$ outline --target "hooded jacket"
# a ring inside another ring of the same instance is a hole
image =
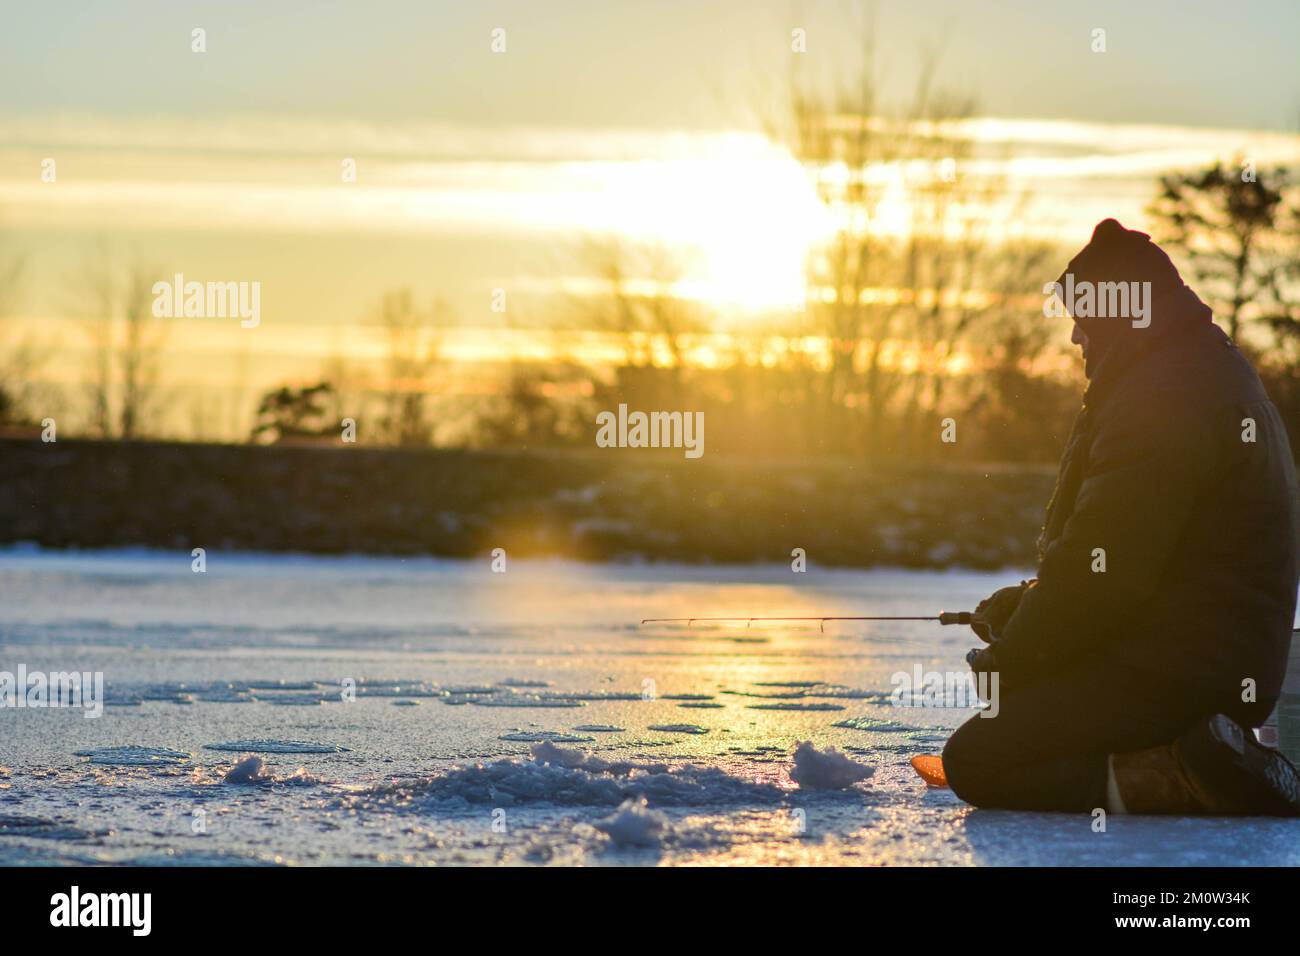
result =
[[[1089,337],[1088,387],[1064,455],[1040,540],[1038,574],[995,644],[995,655],[1008,687],[1088,665],[1134,672],[1153,694],[1195,695],[1209,712],[1224,712],[1251,726],[1262,722],[1278,698],[1289,649],[1297,599],[1296,475],[1283,422],[1248,361],[1220,329],[1165,255],[1148,237],[1107,219],[1066,269],[1079,282],[1148,281],[1148,325],[1132,316],[1074,317]]]

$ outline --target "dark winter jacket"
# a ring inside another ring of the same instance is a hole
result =
[[[1041,541],[1037,581],[1027,590],[994,647],[997,665],[1010,689],[1048,675],[1065,675],[1085,664],[1135,672],[1152,694],[1200,697],[1207,712],[1225,712],[1246,724],[1259,725],[1276,702],[1287,660],[1297,596],[1296,475],[1284,425],[1249,362],[1210,320],[1209,310],[1179,281],[1157,285],[1154,324],[1144,329],[1105,330],[1114,336],[1100,357],[1090,356],[1090,384],[1066,450]]]

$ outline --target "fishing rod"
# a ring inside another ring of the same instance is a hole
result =
[[[746,622],[746,628],[755,621],[775,622],[780,621],[816,621],[820,623],[820,629],[824,634],[824,624],[829,621],[934,621],[944,625],[970,625],[973,620],[973,612],[968,611],[954,612],[941,612],[935,616],[782,616],[728,617],[679,617],[642,619],[640,624],[671,623],[687,622],[688,628],[696,622]]]

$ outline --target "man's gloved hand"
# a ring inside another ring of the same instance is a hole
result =
[[[990,646],[985,648],[973,648],[966,654],[966,661],[976,675],[984,673],[990,673],[998,669],[997,661],[994,647]]]
[[[965,659],[978,679],[982,675],[990,675],[999,671],[999,667],[994,646],[983,648],[974,648],[969,651]],[[981,699],[992,685],[991,677],[985,677],[983,683],[977,680],[976,685],[981,694]]]
[[[985,599],[979,602],[972,616],[971,628],[986,644],[994,641],[1016,610],[1024,593],[1033,582],[1023,581],[1018,585],[1001,588]]]

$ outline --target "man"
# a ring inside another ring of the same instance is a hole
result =
[[[975,629],[990,644],[969,657],[976,672],[999,674],[998,716],[973,718],[955,732],[943,751],[944,770],[955,793],[975,805],[1031,810],[1193,814],[1300,814],[1300,775],[1280,754],[1257,743],[1253,731],[1276,705],[1286,664],[1297,598],[1295,470],[1283,423],[1252,368],[1150,237],[1106,219],[1056,285],[1076,323],[1071,340],[1083,347],[1089,385],[1063,458],[1039,544],[1038,577],[980,602]]]

